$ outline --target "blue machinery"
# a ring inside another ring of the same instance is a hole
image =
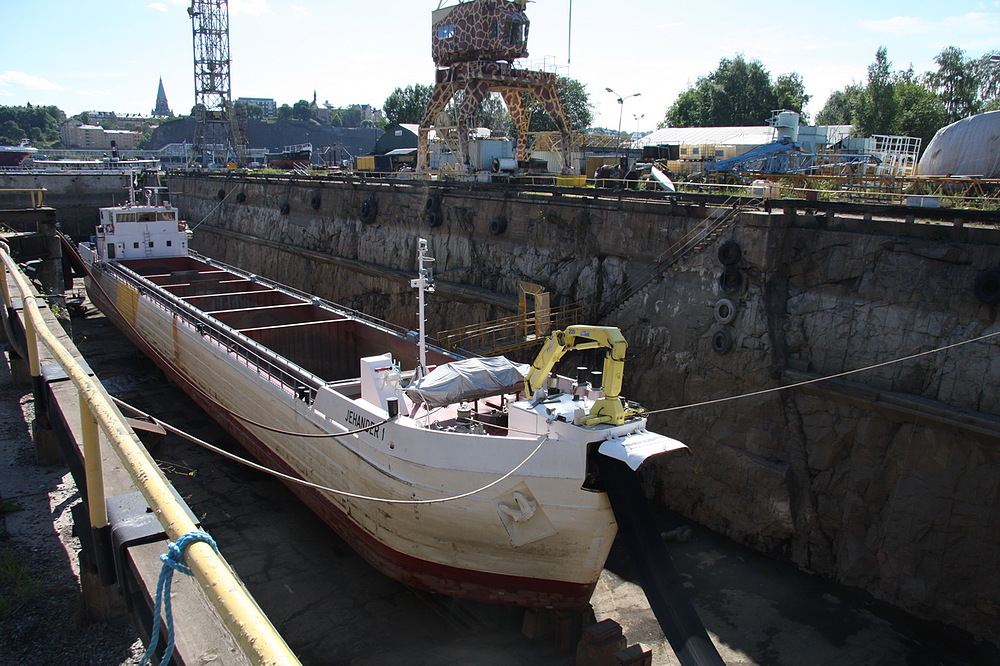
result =
[[[775,142],[754,148],[741,155],[731,158],[705,163],[703,169],[704,176],[723,175],[730,176],[739,180],[750,180],[754,177],[765,175],[833,175],[862,174],[869,165],[877,165],[880,161],[872,155],[864,154],[832,154],[803,152],[802,145],[785,136]]]

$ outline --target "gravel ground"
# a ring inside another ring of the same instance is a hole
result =
[[[81,500],[73,478],[64,466],[41,466],[36,464],[29,425],[34,416],[34,401],[29,387],[13,385],[7,361],[0,362],[0,664],[36,665],[139,665],[144,648],[129,618],[125,616],[108,621],[92,621],[87,618],[82,605],[78,563],[79,541],[72,534],[71,508]]]

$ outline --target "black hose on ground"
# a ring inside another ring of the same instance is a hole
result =
[[[598,454],[597,458],[602,481],[610,500],[622,540],[635,567],[637,575],[656,618],[682,666],[725,666],[684,588],[657,527],[652,512],[639,484],[637,475],[624,462]]]

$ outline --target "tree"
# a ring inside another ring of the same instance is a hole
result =
[[[359,127],[363,118],[363,113],[360,106],[356,105],[351,105],[343,112],[342,117],[343,126],[351,128],[355,128]]]
[[[773,88],[776,98],[776,109],[792,110],[799,113],[802,124],[808,124],[808,115],[802,110],[812,97],[805,93],[804,81],[798,73],[793,72],[780,75],[775,82]]]
[[[935,61],[938,65],[938,72],[928,72],[925,79],[930,88],[941,97],[948,112],[948,121],[952,122],[980,112],[982,107],[980,96],[980,80],[977,76],[975,61],[966,59],[963,51],[950,45],[935,57]]]
[[[922,139],[922,145],[926,146],[940,127],[948,123],[948,112],[945,104],[935,93],[916,80],[911,70],[900,77],[895,86],[896,116],[892,128],[895,135],[918,137]]]
[[[593,106],[590,101],[585,85],[574,79],[559,76],[557,93],[567,118],[570,130],[577,131],[583,131],[589,127],[593,119]],[[529,131],[553,131],[557,129],[556,125],[544,110],[540,102],[536,99],[533,103],[529,123]]]
[[[15,145],[25,138],[29,139],[37,146],[43,144],[52,144],[58,142],[60,138],[60,126],[66,119],[65,113],[55,106],[33,106],[29,104],[23,107],[19,106],[0,106],[0,132],[5,143],[11,143]]]
[[[305,100],[300,100],[294,104],[291,111],[291,117],[295,119],[304,121],[315,120],[317,117],[317,111],[315,105]]]
[[[705,126],[749,126],[766,124],[774,109],[787,108],[800,112],[809,99],[800,75],[796,73],[783,74],[773,83],[769,73],[758,60],[747,61],[741,53],[731,59],[722,59],[716,71],[697,80],[695,85],[680,94],[658,126],[688,127]]]
[[[405,88],[396,88],[385,101],[383,105],[383,111],[389,124],[406,123],[416,124],[420,122],[429,103],[434,87],[420,84],[416,84]]]
[[[895,91],[896,80],[891,70],[891,65],[887,55],[887,50],[884,46],[877,49],[875,62],[869,65],[867,83],[856,100],[857,104],[853,111],[855,129],[862,137],[877,134],[889,135],[893,133],[897,110]]]
[[[860,85],[851,85],[841,91],[833,91],[816,118],[816,125],[848,125],[853,124],[853,109],[857,106],[862,90]]]
[[[511,134],[513,124],[510,114],[502,97],[499,93],[493,92],[486,96],[481,103],[476,117],[478,126],[489,128],[495,136],[507,136]]]

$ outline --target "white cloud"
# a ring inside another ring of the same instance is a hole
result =
[[[868,30],[896,35],[933,34],[941,34],[943,30],[951,34],[958,30],[973,33],[980,33],[984,32],[995,33],[1000,18],[995,14],[983,12],[971,12],[963,15],[951,16],[935,21],[913,16],[897,16],[883,20],[866,20],[860,21],[860,25]]]
[[[309,16],[311,12],[307,7],[293,3],[292,2],[289,6],[290,13],[293,18],[305,18]]]
[[[260,16],[272,13],[268,0],[232,0],[229,4],[229,11],[231,15],[236,14],[243,14],[253,16]]]
[[[860,25],[874,32],[883,32],[897,35],[908,34],[922,34],[927,33],[934,29],[934,24],[922,18],[918,17],[898,16],[883,20],[864,20],[860,21]]]
[[[165,4],[161,2],[155,2],[148,4],[149,8],[162,12],[168,12],[169,8]]]
[[[66,89],[62,86],[42,78],[34,76],[24,72],[8,70],[0,73],[0,85],[19,85],[34,90],[61,91]]]

